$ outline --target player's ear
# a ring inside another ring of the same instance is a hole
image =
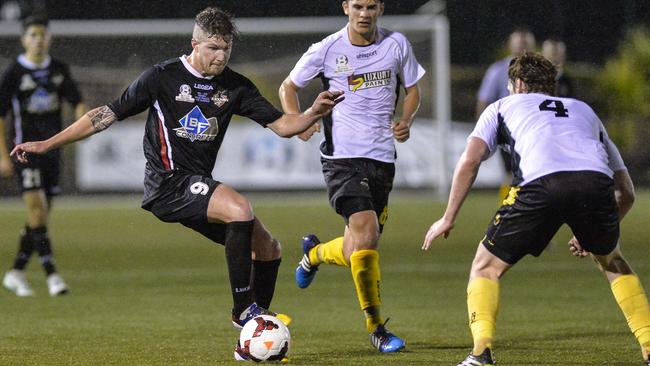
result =
[[[348,2],[349,1],[345,0],[342,3],[342,8],[344,12],[345,15],[349,15],[349,11]]]
[[[379,16],[383,15],[384,11],[384,3],[385,2],[381,1],[379,3]]]
[[[198,46],[199,42],[194,38],[192,38],[191,41],[192,49],[194,49]]]

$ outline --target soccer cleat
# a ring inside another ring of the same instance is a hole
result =
[[[370,340],[373,346],[383,353],[390,353],[398,351],[405,347],[405,341],[393,334],[385,328],[385,324],[390,320],[388,318],[385,322],[377,327],[374,332],[370,334]]]
[[[240,343],[238,339],[234,350],[234,359],[237,361],[249,361],[249,356],[244,352],[245,351],[241,348]]]
[[[48,289],[50,296],[57,296],[66,294],[69,290],[66,284],[63,279],[60,275],[56,273],[52,273],[47,277],[46,281]]]
[[[309,234],[309,235],[302,237],[303,257],[296,268],[295,275],[295,279],[298,287],[303,289],[308,287],[312,282],[318,270],[318,265],[312,265],[309,258],[309,251],[321,242],[314,234]]]
[[[466,358],[456,366],[493,366],[497,363],[493,361],[491,349],[487,347],[482,354],[477,356],[474,355],[470,352]]]
[[[34,294],[25,277],[24,272],[25,271],[13,269],[5,273],[2,283],[5,288],[13,292],[18,296],[22,297],[29,296],[33,296]]]
[[[252,303],[249,307],[244,310],[239,316],[232,314],[232,323],[235,328],[240,329],[250,320],[255,317],[261,315],[269,315],[277,317],[281,321],[287,326],[291,323],[292,319],[291,317],[285,314],[279,313],[275,313],[259,306],[255,303]]]

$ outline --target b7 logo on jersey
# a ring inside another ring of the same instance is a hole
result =
[[[211,141],[216,138],[219,129],[216,117],[206,118],[199,107],[200,106],[195,106],[191,111],[179,120],[181,127],[173,129],[178,137],[190,139],[193,142],[197,140],[200,141]]]

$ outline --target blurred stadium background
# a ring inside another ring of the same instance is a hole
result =
[[[550,37],[561,37],[568,45],[568,72],[575,78],[578,97],[594,106],[623,152],[638,187],[650,185],[650,34],[650,2],[645,0],[595,1],[471,0],[386,0],[386,20],[395,30],[404,28],[428,74],[423,81],[424,101],[410,142],[399,147],[398,184],[383,245],[384,298],[393,326],[409,340],[408,352],[386,357],[372,352],[363,332],[348,273],[327,268],[308,297],[293,285],[293,266],[301,255],[295,239],[307,229],[327,238],[339,234],[342,222],[327,205],[318,161],[317,138],[306,144],[278,139],[252,123],[233,122],[221,152],[216,177],[251,194],[256,211],[283,244],[285,249],[274,307],[295,315],[293,365],[319,365],[452,364],[467,351],[469,341],[464,304],[466,276],[475,246],[497,203],[494,191],[472,193],[452,237],[423,257],[417,249],[426,228],[445,205],[433,199],[443,190],[472,125],[477,91],[487,65],[506,54],[505,40],[514,27],[527,24],[539,42]],[[143,159],[141,149],[143,116],[113,127],[88,141],[66,148],[63,181],[64,196],[56,202],[50,228],[61,269],[73,291],[67,299],[46,299],[42,273],[34,261],[27,272],[38,297],[23,300],[0,292],[0,365],[166,365],[229,364],[236,333],[226,322],[229,299],[222,251],[191,231],[158,222],[153,216],[138,208]],[[20,52],[18,17],[33,10],[46,11],[51,18],[54,37],[51,54],[68,62],[90,108],[116,98],[129,83],[151,64],[187,53],[193,15],[209,4],[229,9],[240,19],[244,34],[234,49],[230,67],[249,76],[276,106],[278,86],[305,49],[330,31],[314,29],[324,21],[344,22],[339,0],[240,1],[0,0],[0,69]],[[540,261],[530,258],[508,277],[500,320],[499,357],[514,365],[629,365],[638,362],[638,349],[604,282],[586,260],[577,265],[562,246],[570,234],[563,229]],[[622,225],[626,252],[648,288],[650,271],[647,248],[650,196],[642,189],[635,208]],[[0,268],[9,267],[25,212],[12,178],[0,180]],[[500,164],[494,159],[481,169],[480,186],[491,189],[501,181]],[[283,23],[304,24],[305,32],[294,29],[281,34],[269,31]],[[447,129],[447,150],[442,150],[437,125]],[[304,100],[311,99],[320,86],[314,81]],[[432,20],[416,30],[413,19]],[[331,309],[337,309],[338,322],[331,320]]]
[[[454,164],[472,127],[476,92],[487,65],[505,54],[505,41],[512,28],[524,25],[532,30],[540,44],[545,38],[556,37],[566,40],[568,49],[568,72],[576,81],[577,96],[592,104],[609,127],[611,134],[623,151],[636,183],[650,183],[647,163],[650,159],[650,148],[644,142],[650,135],[646,127],[650,113],[647,106],[648,81],[647,31],[640,26],[650,24],[650,6],[647,1],[629,0],[614,3],[605,1],[483,1],[477,4],[468,0],[448,1],[403,0],[398,2],[388,1],[385,24],[409,35],[419,60],[429,72],[422,83],[424,93],[422,105],[411,141],[400,146],[397,186],[406,189],[432,189],[443,196]],[[204,7],[215,4],[230,10],[239,18],[243,36],[234,49],[231,67],[251,77],[265,95],[278,106],[277,87],[307,47],[346,22],[340,11],[340,1],[188,1],[181,4],[165,0],[148,1],[134,6],[133,1],[3,0],[0,6],[0,67],[4,68],[20,51],[18,18],[33,11],[46,12],[52,20],[53,43],[51,53],[69,63],[89,106],[94,107],[111,101],[143,70],[154,63],[189,52],[188,36],[194,14]],[[279,139],[249,123],[233,123],[216,168],[221,179],[245,190],[320,189],[322,185],[316,147],[319,137],[307,144]],[[141,119],[134,118],[105,133],[93,137],[94,141],[67,148],[62,186],[66,194],[112,192],[139,192],[143,160],[140,149]],[[501,167],[495,160],[482,169],[478,184],[485,188],[500,184]],[[16,195],[15,182],[6,179],[0,182],[0,195]],[[313,97],[321,85],[314,81],[310,93],[303,93],[304,101]],[[627,68],[625,61],[635,66],[643,75],[628,70],[621,81],[620,73]],[[96,159],[98,149],[103,152],[102,162]],[[619,60],[632,52],[632,60]]]

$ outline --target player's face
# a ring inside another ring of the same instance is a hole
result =
[[[206,38],[200,41],[193,41],[194,52],[197,56],[196,60],[198,63],[199,71],[206,76],[215,76],[222,73],[229,61],[233,43],[231,38],[225,38],[218,36]]]
[[[343,9],[345,14],[348,15],[350,25],[349,30],[363,36],[369,36],[374,34],[378,17],[383,14],[384,6],[383,2],[376,0],[348,0],[343,2]]]
[[[49,50],[50,41],[51,37],[45,26],[39,25],[32,25],[27,28],[21,39],[24,48],[26,53],[36,55],[42,56],[47,54]]]

